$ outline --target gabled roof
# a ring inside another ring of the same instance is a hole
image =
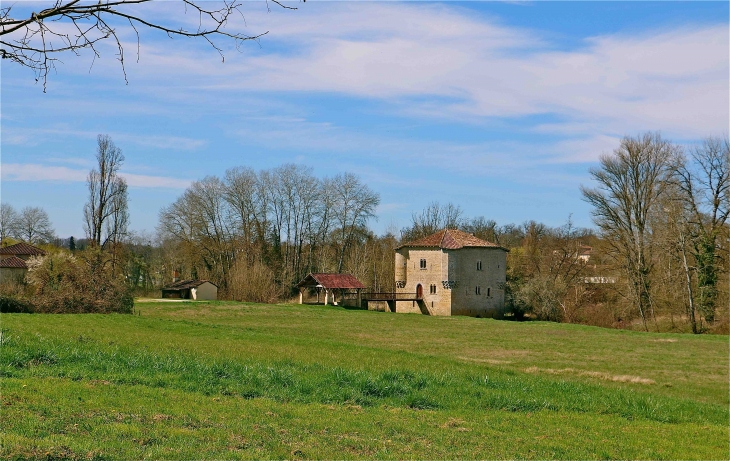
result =
[[[164,290],[178,291],[197,287],[207,282],[217,287],[218,286],[207,280],[202,280],[188,279],[190,280],[185,280],[174,283],[161,289]]]
[[[15,256],[11,256],[13,257],[8,257],[0,260],[0,268],[19,268],[26,269],[28,268],[25,261]]]
[[[6,247],[0,248],[0,255],[38,255],[42,256],[46,255],[46,252],[32,245],[24,243],[18,243]]]
[[[299,287],[320,285],[327,289],[362,289],[366,287],[355,277],[349,274],[319,273],[311,273],[297,285]]]
[[[497,244],[480,239],[471,234],[455,229],[445,229],[431,235],[400,245],[397,249],[408,247],[434,247],[446,249],[459,249],[467,247],[475,247],[496,248],[505,249]]]

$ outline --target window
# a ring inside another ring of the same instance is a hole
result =
[[[427,267],[426,263],[426,259],[420,259],[420,268],[421,270],[425,270]]]
[[[491,289],[489,286],[487,289],[487,296],[490,297],[491,295]]]
[[[477,262],[477,266],[476,270],[479,271],[483,270],[482,269],[482,261],[480,260],[478,261]]]
[[[475,294],[478,295],[482,294],[481,293],[481,288],[480,286],[476,286],[475,290]]]
[[[434,284],[430,285],[430,294],[436,294],[436,286],[437,285]]]

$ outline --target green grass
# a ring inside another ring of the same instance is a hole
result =
[[[3,314],[0,371],[2,379],[2,456],[10,459],[35,457],[101,459],[160,458],[411,458],[728,459],[728,337],[652,334],[537,322],[522,323],[466,318],[438,318],[307,306],[218,303],[148,303],[135,306],[139,315],[45,315]]]

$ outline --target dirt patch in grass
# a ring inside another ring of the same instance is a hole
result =
[[[539,373],[543,373],[556,375],[565,374],[570,374],[578,376],[585,376],[599,379],[607,381],[631,383],[647,385],[657,384],[654,380],[631,375],[614,375],[609,373],[583,370],[577,370],[572,368],[556,369],[547,368],[529,367],[524,370],[525,372],[534,374]]]
[[[679,341],[676,339],[668,339],[663,338],[659,339],[650,340],[653,342],[659,342],[674,343]]]
[[[504,364],[508,364],[513,363],[510,361],[494,359],[485,359],[470,357],[459,356],[458,359],[470,362],[484,363],[498,365]]]

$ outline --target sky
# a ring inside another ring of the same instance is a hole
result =
[[[591,186],[590,173],[601,155],[617,149],[621,138],[655,130],[674,142],[689,146],[708,136],[727,136],[730,122],[729,2],[324,2],[311,0],[290,11],[260,2],[243,2],[243,15],[228,23],[227,30],[254,35],[269,33],[236,49],[231,41],[217,40],[226,60],[203,41],[177,38],[140,29],[139,55],[133,29],[119,23],[117,30],[124,44],[126,81],[112,42],[99,46],[100,57],[66,55],[49,76],[45,94],[31,71],[4,60],[0,65],[0,200],[17,208],[36,206],[46,209],[60,237],[83,236],[83,206],[87,198],[85,179],[94,162],[97,134],[109,134],[127,158],[121,170],[129,183],[131,229],[154,231],[160,209],[177,199],[191,182],[239,166],[265,170],[288,162],[310,166],[318,178],[353,171],[382,198],[372,228],[379,233],[408,226],[412,215],[434,201],[459,205],[467,216],[483,216],[503,224],[534,220],[558,227],[571,216],[575,226],[592,227],[590,208],[581,198],[580,185]],[[178,1],[139,6],[138,12],[163,23],[194,26],[197,17],[181,9]],[[16,2],[17,15],[42,8],[44,3]]]

